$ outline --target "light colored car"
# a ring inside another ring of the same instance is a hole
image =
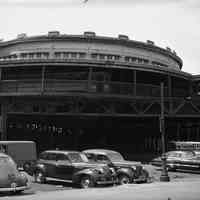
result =
[[[168,151],[170,152],[166,152],[166,166],[168,170],[173,171],[179,170],[190,171],[200,171],[200,157],[193,151]],[[162,166],[162,156],[160,156],[155,158],[151,161],[151,163],[152,165],[160,167]]]
[[[23,191],[29,188],[29,185],[27,177],[22,173],[18,171],[17,166],[13,159],[11,157],[4,153],[0,153],[0,192],[13,192],[18,193]]]
[[[119,184],[136,183],[142,182],[145,183],[150,181],[150,179],[148,171],[142,166],[140,162],[131,161],[125,160],[121,154],[119,152],[111,150],[103,149],[87,149],[89,150],[84,150],[83,152],[91,162],[100,163],[105,163],[111,167],[115,169],[117,176],[118,182]]]

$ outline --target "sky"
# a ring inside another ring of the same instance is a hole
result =
[[[25,33],[29,36],[40,35],[46,34],[50,31],[56,30],[64,34],[82,34],[86,31],[94,31],[96,35],[103,36],[117,37],[120,34],[128,35],[131,40],[141,41],[152,40],[157,45],[164,48],[168,47],[176,51],[177,55],[181,57],[183,61],[183,71],[194,74],[200,74],[200,0],[88,0],[85,4],[83,0],[0,0],[0,38],[6,41],[16,38],[19,33]]]

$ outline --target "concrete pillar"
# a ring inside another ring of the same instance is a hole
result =
[[[0,119],[1,123],[0,129],[1,135],[1,140],[6,140],[7,138],[7,104],[6,102],[2,102],[1,105],[1,115]]]
[[[134,79],[134,84],[133,95],[136,96],[137,96],[137,84],[136,86],[137,82],[137,75],[136,70],[133,71],[134,75],[133,73]]]
[[[172,95],[172,78],[169,74],[168,76],[168,97],[170,97],[169,104],[169,112],[172,113],[173,108],[173,104],[171,99]]]

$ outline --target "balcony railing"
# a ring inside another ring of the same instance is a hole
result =
[[[41,79],[30,79],[26,80],[2,80],[0,83],[0,94],[7,95],[11,93],[27,94],[34,93],[42,93],[46,94],[51,93],[61,93],[78,92],[98,94],[115,95],[137,96],[150,97],[160,97],[160,86],[158,86],[147,84],[142,84],[138,83],[135,85],[132,83],[113,82],[105,81],[98,81],[78,80],[45,79],[42,83]],[[173,97],[183,97],[187,96],[187,91],[183,89],[173,89],[172,91]],[[168,94],[168,89],[166,86],[164,89],[164,94],[167,98]]]

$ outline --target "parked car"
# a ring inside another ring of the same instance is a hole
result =
[[[12,158],[11,157],[4,153],[0,153],[0,192],[13,192],[18,193],[23,191],[29,188],[29,185],[27,177],[22,173],[18,171],[16,164]]]
[[[32,175],[32,170],[31,172],[32,167],[35,163],[37,159],[36,145],[35,142],[31,141],[0,141],[0,152],[3,152],[7,154],[12,157],[12,158],[15,162],[16,163],[19,170],[23,170]]]
[[[122,155],[118,152],[112,150],[98,149],[91,149],[83,151],[89,160],[94,162],[101,163],[106,163],[110,166],[114,168],[116,172],[119,184],[135,183],[142,182],[148,182],[149,180],[149,174],[147,170],[142,166],[140,162],[128,161],[124,159]]]
[[[179,170],[196,170],[200,171],[200,159],[199,155],[196,155],[194,151],[168,151],[170,152],[166,152],[165,157],[166,155],[166,165],[167,169],[172,171]],[[160,167],[161,165],[162,167],[162,156],[161,156],[154,158],[151,162],[152,165]]]
[[[88,159],[83,153],[76,151],[68,151],[52,150],[48,150],[50,151],[45,151],[41,153],[37,162],[34,172],[35,181],[40,183],[44,183],[49,178],[53,178],[71,182],[74,186],[78,186],[81,188],[85,188],[92,187],[96,185],[109,184],[114,184],[116,176],[115,171],[111,169],[106,165],[101,165],[89,163]]]

